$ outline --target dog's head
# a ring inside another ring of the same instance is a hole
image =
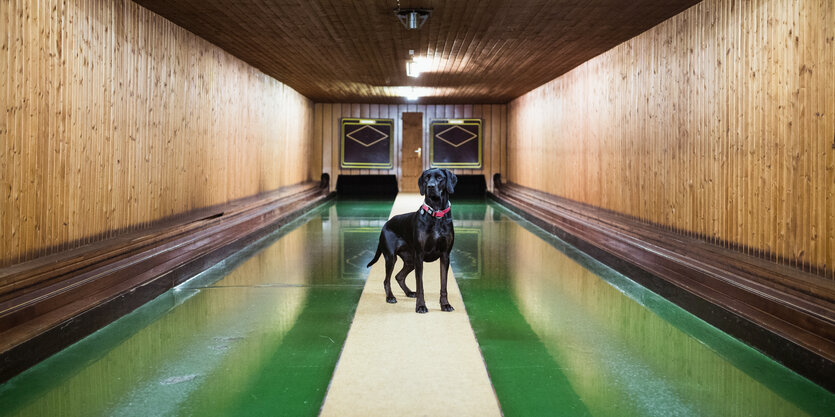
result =
[[[426,195],[431,198],[439,198],[445,193],[448,195],[453,194],[457,179],[456,175],[446,169],[433,168],[424,171],[418,181],[419,189],[421,195]]]

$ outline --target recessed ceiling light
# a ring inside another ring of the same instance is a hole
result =
[[[426,72],[429,66],[429,61],[424,57],[413,56],[413,50],[410,50],[411,59],[406,62],[406,72],[409,77],[419,77],[421,73]]]
[[[407,100],[411,101],[415,101],[416,100],[420,97],[417,91],[413,88],[411,88],[405,92],[404,96]]]

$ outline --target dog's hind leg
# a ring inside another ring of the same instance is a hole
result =
[[[404,260],[405,265],[402,270],[396,274],[395,278],[407,297],[412,298],[416,298],[416,293],[410,290],[406,284],[406,277],[410,272],[414,270],[414,265],[411,263]]]
[[[399,251],[398,254],[404,263],[404,267],[399,271],[395,277],[399,285],[404,292],[407,297],[411,298],[415,298],[416,296],[415,292],[411,291],[408,287],[405,282],[406,277],[410,272],[414,270],[414,256],[408,251]]]
[[[396,303],[397,301],[391,290],[391,286],[390,282],[396,259],[397,258],[393,255],[384,254],[385,260],[386,275],[384,281],[384,287],[386,294],[386,301],[389,303]]]

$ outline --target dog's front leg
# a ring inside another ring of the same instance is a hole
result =
[[[447,290],[447,284],[449,265],[450,261],[449,254],[443,254],[440,259],[440,281],[441,285],[440,292],[440,300],[441,310],[448,312],[454,311],[454,308],[450,305],[448,301]]]
[[[423,258],[420,254],[416,254],[415,259],[415,274],[417,291],[416,308],[416,313],[427,313],[428,311],[425,301],[424,295],[423,276],[422,278],[423,268]]]

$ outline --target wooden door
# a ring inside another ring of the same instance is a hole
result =
[[[423,132],[422,113],[418,112],[404,112],[402,115],[402,130],[401,163],[400,192],[416,193],[419,192],[418,183],[418,179],[423,170],[422,157],[423,152],[422,145]]]

